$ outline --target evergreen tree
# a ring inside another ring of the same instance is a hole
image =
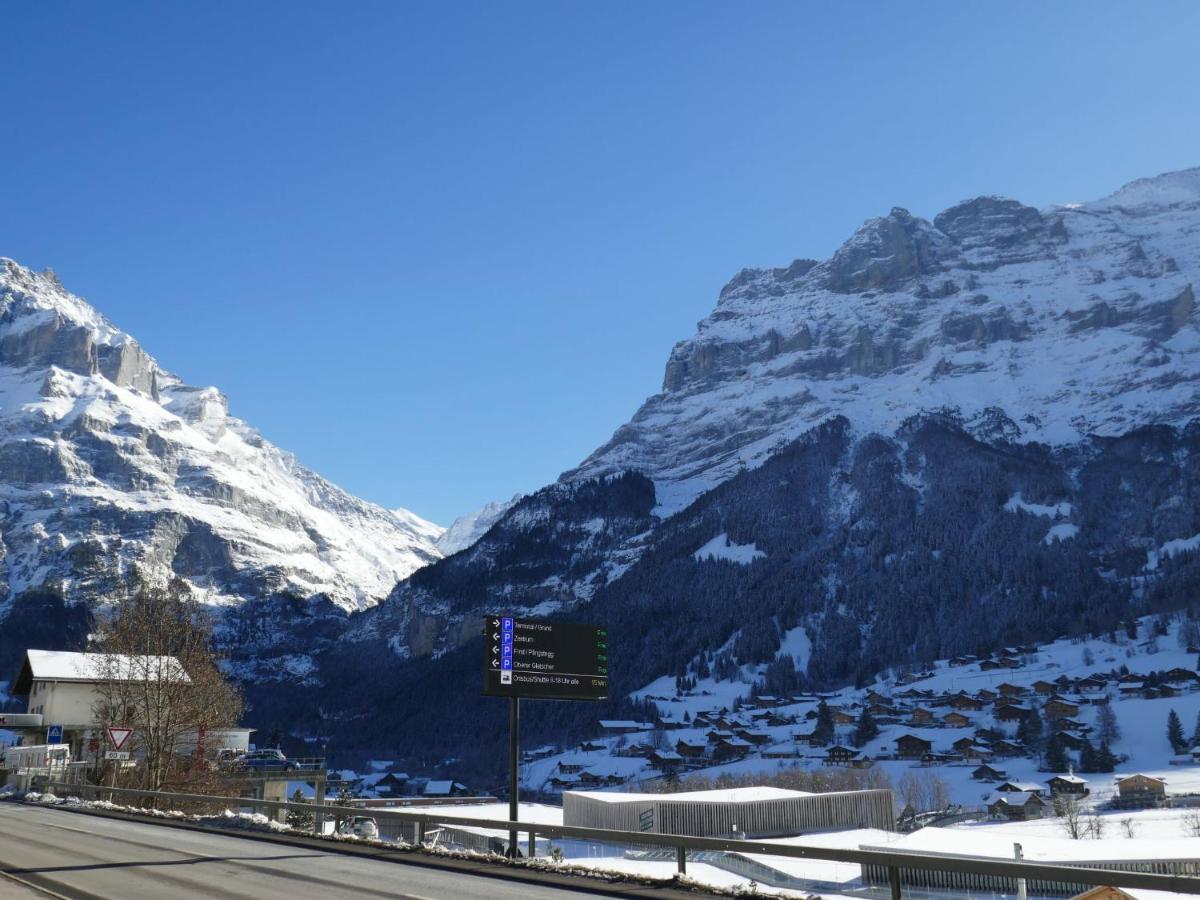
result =
[[[1102,742],[1100,745],[1096,755],[1096,767],[1098,772],[1105,773],[1110,773],[1114,771],[1117,763],[1117,759],[1111,750],[1107,742]]]
[[[288,811],[287,816],[287,824],[296,829],[303,830],[309,830],[313,827],[314,818],[312,814],[307,812]],[[304,795],[301,789],[297,788],[291,798],[291,802],[300,804],[310,802]]]
[[[1042,720],[1036,708],[1031,708],[1022,718],[1019,724],[1016,737],[1018,741],[1035,751],[1040,749],[1042,743],[1043,729]]]
[[[1049,770],[1055,772],[1065,772],[1071,765],[1065,749],[1057,734],[1055,734],[1049,740],[1044,762]]]
[[[1098,763],[1096,750],[1090,740],[1085,740],[1080,752],[1080,770],[1084,773],[1094,773],[1098,771],[1097,767]]]
[[[861,747],[879,735],[880,731],[879,727],[869,709],[864,707],[857,724],[853,739],[855,746]]]
[[[1175,754],[1182,753],[1186,747],[1186,743],[1182,723],[1176,711],[1172,709],[1169,714],[1167,722],[1167,732],[1168,740]]]
[[[1200,746],[1200,712],[1198,712],[1196,722],[1189,744],[1190,749]]]
[[[818,706],[816,724],[814,730],[814,742],[820,746],[825,746],[832,742],[835,734],[835,729],[832,712],[823,699]]]
[[[1101,705],[1097,715],[1097,736],[1101,742],[1111,744],[1120,737],[1120,729],[1111,700]]]

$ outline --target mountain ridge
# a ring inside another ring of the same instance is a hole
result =
[[[19,595],[49,593],[71,604],[121,597],[124,576],[133,565],[154,580],[180,576],[206,601],[225,607],[278,594],[320,599],[345,612],[377,602],[402,578],[441,556],[433,544],[443,530],[407,511],[391,511],[352,496],[301,464],[295,455],[272,444],[248,423],[229,415],[227,398],[215,388],[190,386],[158,364],[140,344],[80,298],[68,292],[52,272],[35,273],[11,260],[0,259],[0,518],[0,617]]]

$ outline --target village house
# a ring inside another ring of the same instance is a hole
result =
[[[1034,681],[1033,687],[1035,692],[1040,695],[1047,696],[1054,694],[1058,689],[1058,685],[1053,682],[1042,680]]]
[[[982,699],[971,696],[965,693],[959,693],[952,696],[949,701],[949,706],[956,710],[963,711],[982,711],[988,703]]]
[[[1021,721],[1030,711],[1030,707],[1012,703],[1008,703],[997,707],[994,715],[998,721],[1008,723],[1013,723]]]
[[[1054,719],[1077,716],[1079,713],[1079,706],[1060,697],[1054,696],[1047,700],[1044,706],[1044,711],[1047,718]]]
[[[1047,804],[1038,794],[1030,792],[1010,792],[998,791],[985,800],[989,815],[991,819],[1019,821],[1043,818]]]
[[[984,764],[973,770],[971,774],[972,779],[991,782],[1000,781],[1006,778],[1007,776],[1005,771],[994,768],[990,765]]]
[[[972,720],[961,712],[953,711],[944,716],[942,721],[946,726],[954,728],[968,727],[972,724]]]
[[[676,752],[681,756],[687,758],[700,758],[705,755],[707,748],[707,743],[696,741],[690,741],[681,739],[676,742]]]
[[[1086,796],[1090,793],[1087,780],[1071,773],[1067,775],[1058,775],[1047,780],[1051,797],[1061,796],[1082,797]]]
[[[683,764],[684,760],[683,756],[677,752],[668,750],[655,750],[649,755],[648,760],[652,766],[662,771],[673,771],[679,768]]]
[[[1002,696],[1011,698],[1024,696],[1028,691],[1025,687],[1006,682],[997,685],[997,689]]]
[[[923,755],[932,751],[932,742],[910,734],[905,734],[894,740],[897,746],[896,754],[899,758],[920,759]]]
[[[1041,796],[1044,790],[1039,784],[1030,782],[1005,781],[995,789],[1002,793],[1031,793]]]
[[[1118,792],[1118,798],[1122,805],[1131,806],[1158,806],[1166,799],[1166,780],[1140,773],[1124,776],[1116,776],[1115,781]]]
[[[744,757],[748,755],[753,746],[749,742],[736,737],[723,738],[716,743],[713,753],[714,758],[718,760],[725,760]]]
[[[990,742],[990,746],[994,754],[998,757],[1011,757],[1020,756],[1025,753],[1025,749],[1019,744],[1005,739]]]
[[[911,711],[908,723],[915,726],[931,725],[937,720],[933,712],[923,707],[916,707]]]
[[[602,732],[612,735],[627,734],[635,733],[643,731],[652,731],[654,726],[651,723],[639,722],[628,720],[600,720],[599,725]]]
[[[825,760],[827,764],[834,765],[847,765],[855,757],[861,755],[857,750],[841,745],[835,745],[827,749]]]

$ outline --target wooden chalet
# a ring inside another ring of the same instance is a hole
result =
[[[956,728],[968,727],[972,724],[972,720],[961,712],[953,711],[944,716],[942,721],[946,726]]]
[[[661,750],[655,750],[649,755],[648,760],[652,766],[663,771],[669,771],[677,769],[683,765],[684,761],[684,757],[679,753],[675,751]]]
[[[983,764],[974,769],[971,774],[972,779],[992,782],[1004,780],[1007,776],[1005,771],[997,769],[987,764]]]
[[[1030,792],[1010,792],[998,791],[985,800],[990,818],[1001,820],[1021,821],[1042,818],[1046,810],[1046,801],[1038,794]]]
[[[1027,692],[1026,687],[1004,682],[996,687],[1001,696],[1008,697],[1019,697],[1024,696]]]
[[[1057,696],[1053,696],[1044,704],[1044,711],[1047,718],[1056,719],[1067,717],[1073,717],[1079,714],[1079,706],[1064,699]]]
[[[687,758],[700,758],[706,755],[707,749],[707,743],[696,741],[690,741],[681,739],[676,742],[676,752],[681,756]]]
[[[913,759],[920,759],[923,755],[932,751],[932,742],[911,734],[905,734],[894,740],[897,747],[896,755],[900,758]]]
[[[989,701],[977,697],[973,697],[963,692],[951,696],[948,705],[954,709],[960,711],[979,711],[983,710]]]
[[[1154,805],[1166,799],[1166,783],[1165,779],[1138,773],[1127,776],[1118,776],[1115,780],[1119,800],[1127,804],[1136,803],[1141,804]]]
[[[1030,711],[1030,707],[1012,703],[1000,705],[996,709],[995,716],[998,721],[1009,723],[1018,722],[1022,720]]]
[[[1087,780],[1071,773],[1067,775],[1058,775],[1047,780],[1051,797],[1059,796],[1082,797],[1086,796],[1090,793]]]
[[[1025,748],[1019,744],[1005,739],[990,742],[990,746],[994,754],[998,757],[1011,757],[1020,756],[1025,753]]]
[[[1047,696],[1054,694],[1059,690],[1059,686],[1054,682],[1042,680],[1038,680],[1033,683],[1033,688],[1036,693],[1040,695]]]
[[[1040,796],[1044,790],[1040,784],[1029,782],[1022,782],[1007,780],[996,788],[997,791],[1003,793],[1032,793]]]
[[[985,704],[994,702],[999,696],[996,692],[984,687],[976,693],[976,697],[984,702]]]
[[[909,718],[908,723],[915,726],[930,725],[937,721],[933,712],[923,707],[916,707],[911,712]]]
[[[725,760],[746,757],[754,746],[748,742],[738,737],[730,737],[719,740],[716,744],[713,751],[714,759]]]
[[[1163,679],[1167,682],[1173,684],[1182,685],[1193,684],[1200,680],[1200,676],[1195,671],[1180,667],[1176,667],[1169,670],[1163,674]]]

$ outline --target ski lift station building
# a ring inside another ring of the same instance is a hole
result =
[[[894,831],[894,792],[882,789],[821,793],[814,793],[770,787],[747,787],[664,794],[566,791],[563,795],[563,820],[565,825],[709,837],[769,838],[835,830],[870,828]]]

